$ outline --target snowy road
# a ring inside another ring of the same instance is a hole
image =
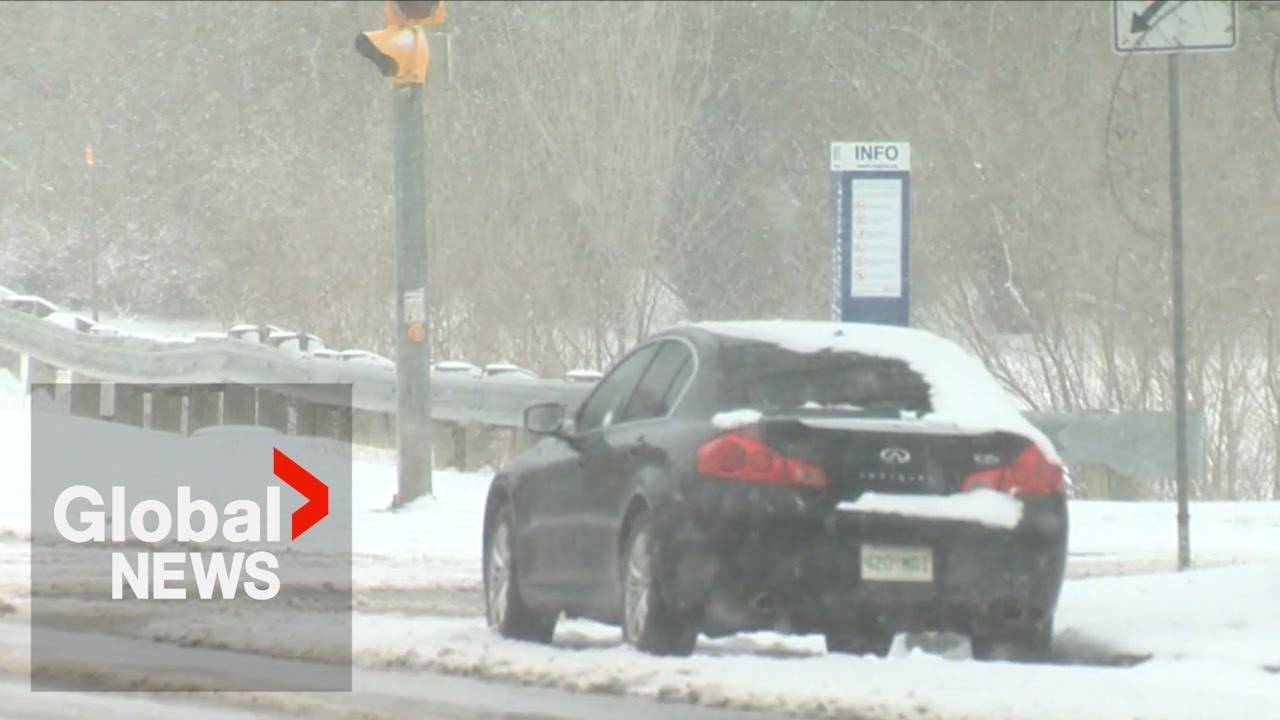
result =
[[[25,679],[0,678],[0,717],[29,720],[64,720],[68,718],[93,718],[97,720],[170,720],[176,716],[193,720],[274,720],[288,716],[238,710],[187,701],[183,698],[161,699],[115,695],[100,695],[80,693],[30,693]]]
[[[200,720],[210,719],[339,718],[357,717],[365,720],[431,719],[436,720],[593,720],[604,717],[626,720],[670,719],[709,720],[782,720],[783,715],[695,707],[619,695],[582,695],[555,689],[509,685],[419,671],[355,670],[352,693],[261,693],[147,692],[165,686],[169,679],[153,671],[157,656],[172,668],[237,668],[249,674],[263,661],[261,656],[135,640],[115,641],[121,649],[118,662],[109,668],[81,668],[70,662],[60,668],[68,680],[80,680],[90,674],[104,687],[129,691],[95,694],[54,692],[30,693],[24,670],[30,644],[26,624],[0,622],[0,718],[56,719],[86,717],[109,720],[185,717]],[[80,642],[84,636],[67,634],[66,642]],[[144,656],[152,665],[139,663]]]

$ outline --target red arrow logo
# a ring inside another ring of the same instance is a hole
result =
[[[293,512],[291,518],[292,541],[296,539],[329,514],[329,487],[303,468],[277,448],[273,448],[274,452],[274,475],[304,496],[308,502]]]

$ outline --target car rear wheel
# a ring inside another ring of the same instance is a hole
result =
[[[666,605],[657,589],[655,569],[658,550],[647,515],[641,515],[633,520],[623,551],[623,638],[638,649],[652,654],[686,656],[692,653],[696,644],[697,630],[688,619],[673,611]]]
[[[1051,619],[1037,624],[1033,628],[1011,635],[1004,636],[972,635],[970,640],[973,659],[988,661],[1001,660],[1020,662],[1045,662],[1051,658],[1053,626]]]
[[[514,524],[514,515],[510,505],[502,505],[490,527],[483,564],[487,620],[490,627],[496,629],[502,637],[545,643],[551,643],[557,619],[557,614],[538,612],[526,605],[520,595],[516,581],[518,569],[515,560],[512,540]]]
[[[838,632],[828,631],[825,636],[827,653],[834,653],[860,655],[873,655],[879,657],[887,656],[892,646],[895,634],[891,631],[880,628],[864,628],[857,631],[844,631]]]

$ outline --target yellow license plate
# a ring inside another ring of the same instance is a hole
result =
[[[861,576],[864,580],[900,582],[932,582],[934,578],[932,549],[928,547],[877,545],[863,544],[861,548]]]

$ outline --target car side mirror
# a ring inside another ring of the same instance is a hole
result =
[[[553,402],[535,404],[526,408],[523,417],[524,428],[531,433],[538,435],[560,435],[564,431],[566,423],[566,409],[562,404]]]

